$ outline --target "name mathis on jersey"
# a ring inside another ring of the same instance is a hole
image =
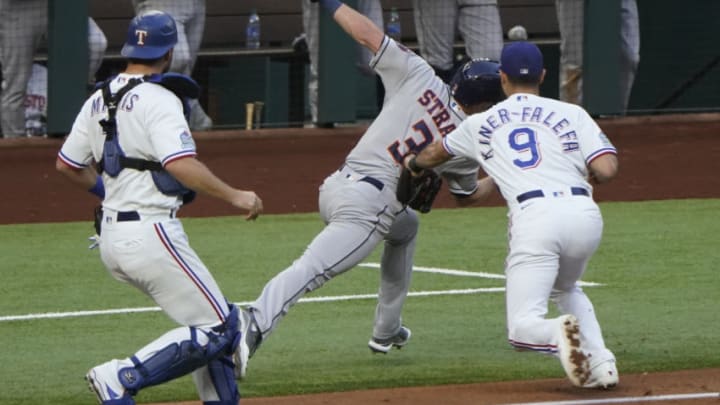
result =
[[[122,100],[119,106],[118,105],[118,110],[121,110],[129,112],[134,108],[135,104],[140,97],[139,95],[131,92],[129,92]],[[92,102],[91,111],[91,116],[95,116],[97,114],[104,113],[107,109],[104,103],[102,95],[98,95]]]
[[[541,107],[524,107],[519,111],[510,111],[504,108],[489,111],[484,123],[480,127],[478,134],[488,140],[492,137],[494,132],[509,123],[519,124],[517,123],[538,124],[547,128],[559,138],[564,152],[571,152],[579,150],[579,144],[577,140],[577,134],[573,127],[571,122],[566,118],[561,116],[554,111],[546,111]],[[480,143],[487,143],[486,141],[480,140]]]

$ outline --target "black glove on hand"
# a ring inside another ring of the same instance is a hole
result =
[[[398,183],[396,195],[397,199],[404,205],[406,205],[423,213],[429,212],[436,197],[442,185],[442,180],[438,174],[432,169],[424,169],[414,176],[409,169],[403,168]]]

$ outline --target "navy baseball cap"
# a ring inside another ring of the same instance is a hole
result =
[[[121,52],[122,56],[135,59],[156,59],[161,57],[177,44],[177,29],[174,19],[168,14],[164,12],[156,10],[151,10],[134,17],[128,28],[126,40]]]
[[[532,43],[524,41],[517,41],[507,44],[503,49],[501,55],[500,70],[509,76],[515,78],[521,78],[525,77],[532,78],[539,78],[543,70],[543,55],[537,46]]]

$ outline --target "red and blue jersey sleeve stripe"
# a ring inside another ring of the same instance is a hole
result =
[[[82,169],[88,167],[88,165],[80,162],[78,162],[70,158],[61,151],[58,154],[59,159],[69,166],[78,169]]]
[[[198,153],[194,150],[185,150],[187,151],[183,151],[172,154],[165,157],[161,162],[161,163],[163,167],[167,165],[169,163],[173,161],[188,157],[195,157]]]
[[[589,155],[585,160],[588,165],[594,160],[602,155],[611,154],[617,155],[617,151],[615,148],[611,148],[607,147],[609,148],[603,148],[596,151]]]

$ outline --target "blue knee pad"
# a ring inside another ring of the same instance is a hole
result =
[[[231,310],[223,324],[206,331],[189,326],[191,339],[173,343],[158,351],[151,357],[142,362],[135,355],[130,358],[135,366],[122,368],[118,372],[118,377],[121,384],[133,395],[143,388],[160,384],[187,374],[205,365],[231,355],[239,343],[238,318],[238,309],[234,305],[230,305]],[[204,346],[197,341],[197,333],[203,333],[208,338],[208,342]],[[232,375],[232,364],[229,369]]]

